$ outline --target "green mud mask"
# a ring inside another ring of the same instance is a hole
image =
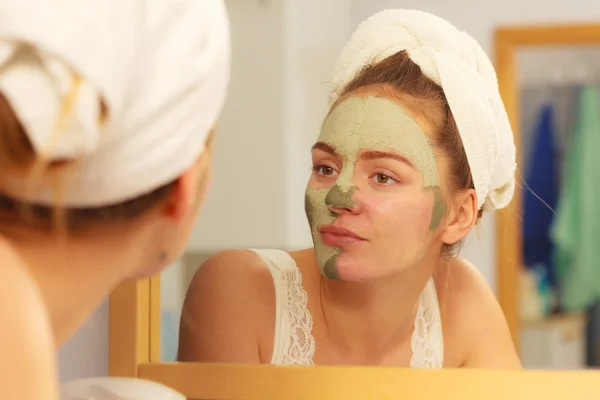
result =
[[[336,106],[324,123],[318,141],[332,146],[343,161],[343,166],[333,187],[322,189],[313,189],[307,188],[305,196],[305,208],[312,235],[319,268],[322,274],[331,279],[340,279],[336,263],[341,250],[324,245],[320,240],[318,230],[320,226],[333,223],[337,216],[327,208],[351,208],[354,203],[353,196],[358,189],[352,182],[360,150],[391,150],[399,153],[408,159],[423,176],[423,189],[434,192],[434,205],[430,227],[431,231],[438,227],[445,213],[445,207],[440,190],[440,180],[432,146],[418,124],[395,102],[379,97],[372,96],[366,97],[352,96],[345,99]]]

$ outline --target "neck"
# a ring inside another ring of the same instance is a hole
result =
[[[116,268],[114,256],[110,260],[110,252],[101,249],[116,248],[114,243],[112,247],[107,247],[107,243],[91,243],[68,239],[68,245],[60,245],[55,237],[14,242],[38,284],[47,308],[51,322],[57,347],[64,343],[70,336],[74,334],[103,301],[114,287],[125,277],[125,268]],[[128,257],[123,253],[124,259]]]
[[[321,286],[323,314],[330,338],[344,350],[348,350],[355,354],[383,354],[393,346],[399,345],[410,339],[413,329],[419,298],[434,269],[435,262],[405,271],[395,276],[375,281],[357,283],[336,281],[323,278]]]

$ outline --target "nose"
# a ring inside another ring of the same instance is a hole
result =
[[[354,197],[355,191],[359,188],[353,186],[345,190],[338,185],[334,185],[330,190],[325,198],[325,202],[329,210],[337,214],[347,212],[355,214],[359,212],[359,207],[358,203]]]

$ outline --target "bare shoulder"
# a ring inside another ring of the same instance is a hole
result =
[[[436,283],[444,329],[445,341],[460,339],[452,346],[455,350],[460,348],[459,354],[464,354],[467,350],[463,348],[470,342],[462,340],[467,332],[471,331],[480,324],[479,316],[484,315],[491,311],[497,314],[499,307],[491,288],[480,271],[468,260],[461,258],[455,258],[446,266],[442,270],[436,279]]]
[[[440,296],[440,304],[444,328],[445,343],[451,343],[451,348],[447,347],[448,361],[457,366],[491,368],[511,368],[520,366],[504,314],[491,288],[482,273],[470,262],[462,258],[455,258],[437,280],[438,292]]]
[[[275,290],[272,276],[269,269],[255,252],[247,250],[229,250],[215,254],[198,268],[187,291],[181,318],[179,357],[181,361],[227,362],[257,362],[270,357],[268,341],[273,336],[275,312]]]
[[[272,281],[270,272],[258,254],[250,250],[225,250],[217,253],[211,257],[200,266],[194,275],[192,282],[192,286],[197,285],[201,285],[210,279],[212,283],[214,279],[221,283],[228,284],[233,281],[248,281],[249,287],[259,286]]]
[[[245,301],[248,306],[259,305],[262,298],[271,299],[274,292],[272,275],[263,261],[255,252],[248,250],[228,250],[217,253],[201,265],[195,273],[188,290],[188,296],[200,295],[212,297],[216,300],[226,301],[230,304],[232,299],[248,300],[248,296],[256,303]]]
[[[39,290],[28,270],[14,249],[6,241],[0,240],[0,260],[2,275],[0,281],[0,347],[0,374],[3,378],[3,384],[0,388],[0,398],[39,399],[56,399],[58,395],[54,345],[49,319]]]
[[[463,258],[454,258],[444,270],[437,282],[439,292],[443,294],[449,308],[453,306],[463,307],[466,303],[476,299],[486,302],[491,302],[497,304],[494,293],[483,275],[478,268],[469,261]],[[475,304],[476,307],[482,307],[491,306],[491,304]]]

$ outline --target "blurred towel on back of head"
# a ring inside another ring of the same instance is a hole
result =
[[[223,0],[58,0],[42,2],[35,0],[3,0],[0,16],[0,90],[20,121],[35,152],[46,161],[78,160],[78,171],[61,194],[66,207],[95,207],[118,203],[140,196],[174,180],[191,167],[203,151],[206,139],[216,122],[224,101],[229,79],[230,38],[228,20]],[[31,193],[21,176],[8,180],[9,195],[25,201],[51,205],[55,198],[51,182],[40,182],[40,190]],[[102,122],[103,107],[107,118]]]

